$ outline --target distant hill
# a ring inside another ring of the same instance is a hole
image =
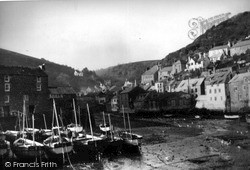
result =
[[[66,86],[70,85],[71,86],[77,91],[81,89],[83,87],[93,86],[99,84],[99,82],[102,82],[102,79],[96,75],[94,71],[90,71],[86,68],[83,69],[83,77],[78,77],[74,76],[74,69],[65,65],[60,65],[49,61],[44,59],[39,59],[25,55],[10,51],[4,49],[0,49],[0,63],[1,65],[10,66],[16,66],[33,67],[37,67],[45,63],[46,72],[49,76],[48,75],[49,81],[49,86]]]
[[[223,22],[216,26],[214,26],[208,30],[203,34],[196,39],[190,44],[185,47],[178,50],[169,54],[163,59],[162,60],[162,64],[164,65],[168,65],[172,64],[175,60],[180,59],[186,60],[187,58],[187,54],[191,52],[191,53],[196,51],[207,52],[213,47],[215,46],[224,45],[228,43],[228,41],[233,42],[237,42],[235,41],[241,40],[250,35],[250,12],[245,12],[234,16],[231,18]]]
[[[152,60],[150,61],[143,61],[130,63],[124,64],[120,64],[116,66],[111,67],[104,69],[97,70],[95,71],[97,75],[101,77],[103,79],[108,80],[106,79],[113,81],[111,82],[118,85],[122,85],[126,79],[133,82],[136,80],[139,84],[141,80],[141,74],[143,74],[146,70],[159,62],[159,60]]]

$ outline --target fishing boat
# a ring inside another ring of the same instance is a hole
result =
[[[123,147],[123,151],[130,152],[128,153],[134,152],[138,152],[140,150],[141,146],[141,142],[142,136],[134,133],[132,133],[130,122],[129,113],[127,113],[128,124],[129,132],[127,131],[126,126],[126,120],[124,112],[124,107],[123,109],[123,113],[124,127],[124,131],[120,132],[120,137],[124,140]]]
[[[77,133],[77,136],[76,136],[72,138],[74,146],[74,151],[81,155],[84,160],[94,160],[92,159],[99,160],[100,158],[101,152],[103,144],[103,138],[96,136],[93,135],[92,123],[91,120],[90,116],[89,107],[87,103],[87,107],[89,122],[91,135],[89,135],[84,132]]]
[[[73,145],[71,141],[68,138],[64,137],[61,136],[61,130],[59,124],[58,117],[56,109],[56,107],[54,99],[53,100],[53,115],[55,116],[56,122],[56,127],[53,127],[52,130],[52,136],[43,141],[44,147],[45,147],[46,155],[50,158],[60,159],[63,158],[63,162],[64,162],[65,154],[68,154],[72,152],[73,150]],[[53,121],[52,124],[53,126]]]
[[[33,134],[32,136],[33,140],[28,139],[24,136],[25,126],[26,108],[25,101],[24,99],[23,114],[23,120],[22,133],[22,137],[14,141],[13,146],[13,151],[17,157],[17,158],[22,159],[29,159],[40,158],[44,156],[43,144],[40,143],[35,141],[34,118],[34,114],[32,114],[32,118]]]
[[[247,123],[250,123],[250,114],[246,114],[245,118]]]

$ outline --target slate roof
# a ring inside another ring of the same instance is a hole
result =
[[[35,76],[46,77],[48,76],[42,69],[38,68],[20,67],[18,66],[6,66],[0,65],[0,74],[9,75],[24,75]]]
[[[249,40],[241,41],[237,42],[232,48],[240,47],[248,45],[250,45],[250,38]]]
[[[229,82],[229,83],[233,83],[238,82],[244,80],[244,78],[248,78],[246,79],[250,80],[250,72],[245,72],[247,73],[243,73],[235,75]]]
[[[49,90],[51,94],[61,94],[59,95],[66,94],[76,94],[75,90],[71,87],[49,87]]]
[[[158,72],[168,72],[168,73],[172,71],[172,66],[169,66],[165,67]]]
[[[206,80],[210,81],[209,82],[208,84],[212,85],[215,84],[227,83],[229,74],[231,74],[231,73],[230,71],[226,71],[224,72],[216,72],[216,73],[209,76],[209,78],[208,76]]]
[[[154,74],[158,71],[158,67],[159,66],[155,65],[148,70],[141,75],[150,75]]]
[[[228,45],[222,45],[220,46],[216,46],[209,50],[209,51],[221,49],[229,48]]]
[[[176,89],[176,90],[187,89],[188,87],[189,85],[189,87],[200,86],[204,80],[206,78],[194,78],[196,79],[191,79],[187,80],[189,79],[183,80],[181,82]]]

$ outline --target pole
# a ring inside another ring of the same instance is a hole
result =
[[[128,119],[129,128],[131,140],[132,140],[132,135],[130,122],[129,115],[129,113],[127,113]]]
[[[87,104],[87,108],[89,120],[90,127],[92,138],[93,141],[93,135],[92,124],[90,114],[88,103]]]
[[[112,126],[110,116],[110,114],[108,114],[109,122],[110,128],[111,140],[113,140],[112,130]]]
[[[45,127],[45,129],[47,129],[46,118],[45,119],[45,114],[43,114],[44,123]]]
[[[80,110],[80,106],[78,106],[78,110],[79,118],[79,125],[81,125]]]

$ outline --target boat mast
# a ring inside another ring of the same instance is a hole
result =
[[[34,128],[34,114],[32,114],[32,123],[33,133],[33,137],[32,135],[33,141],[32,146],[34,146],[35,137]]]
[[[126,128],[125,113],[124,112],[124,106],[122,104],[123,115],[124,127],[125,133],[127,131]]]
[[[55,101],[53,98],[53,105],[55,116],[56,121],[59,135],[59,140],[61,143],[61,136],[60,131],[58,118],[56,108]]]
[[[81,125],[80,112],[80,106],[78,106],[78,110],[79,118],[79,125]]]
[[[44,123],[45,127],[45,129],[47,129],[46,118],[45,119],[45,114],[43,114]]]
[[[129,113],[127,113],[128,118],[128,122],[130,134],[131,139],[132,141],[132,135],[130,122],[129,115]]]
[[[108,114],[109,122],[110,128],[111,140],[113,140],[112,131],[113,130],[110,117],[110,114]]]
[[[92,138],[93,141],[93,135],[92,124],[90,114],[88,103],[87,104],[87,108],[89,120],[90,127]]]
[[[107,135],[106,126],[105,114],[103,110],[103,117],[105,130],[106,135]]]
[[[75,127],[77,127],[77,115],[76,114],[75,101],[73,97],[73,107],[74,111],[75,123]]]
[[[23,100],[23,115],[22,113],[23,117],[23,121],[22,132],[22,138],[24,138],[24,134],[25,120],[25,116],[26,108],[25,107],[26,103],[25,105],[25,100]]]

